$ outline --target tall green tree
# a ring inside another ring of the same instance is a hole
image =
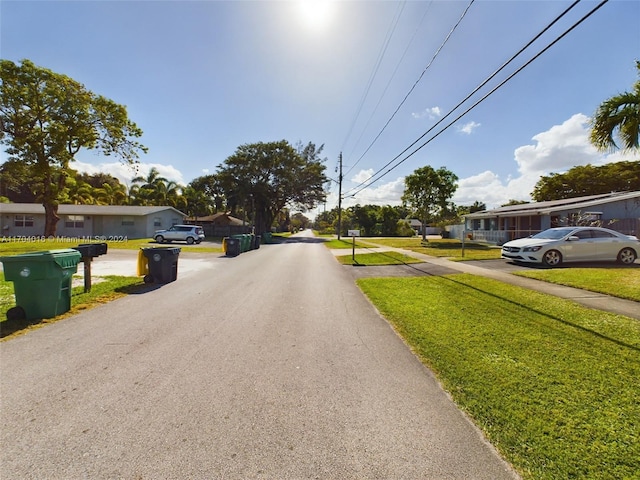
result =
[[[206,199],[207,204],[212,208],[213,213],[221,211],[225,208],[225,202],[224,191],[217,178],[215,175],[210,174],[204,176],[198,177],[191,181],[187,186],[202,194]],[[197,214],[200,215],[207,215],[212,212],[204,214]],[[207,208],[207,212],[211,209]]]
[[[95,188],[94,193],[97,204],[104,205],[125,205],[128,199],[126,186],[119,182],[115,184],[108,182],[104,182],[101,187]]]
[[[403,204],[411,206],[415,210],[421,221],[425,228],[430,221],[436,220],[449,206],[449,201],[457,189],[457,184],[458,178],[454,173],[443,167],[436,170],[430,166],[425,166],[416,170],[411,174],[405,177],[405,190],[402,197]],[[426,242],[426,229],[423,227],[422,236],[422,240]]]
[[[161,176],[157,168],[153,167],[149,170],[146,176],[138,175],[131,180],[132,186],[130,193],[133,197],[133,203],[137,205],[145,205],[143,206],[157,205],[157,198],[163,196],[168,180]]]
[[[592,144],[602,151],[612,151],[620,148],[615,139],[616,135],[621,142],[623,150],[638,150],[640,137],[640,79],[634,83],[631,91],[616,95],[604,101],[598,108],[592,120],[592,127],[590,138]],[[640,77],[640,61],[636,61],[636,67]]]
[[[640,161],[631,161],[629,162],[618,162],[597,166],[587,165],[574,167],[562,174],[552,173],[547,176],[542,176],[537,182],[531,195],[535,202],[557,200],[615,192],[635,191],[640,190]]]
[[[90,91],[78,82],[66,76],[38,66],[25,59],[20,66],[8,60],[0,60],[0,143],[6,145],[9,157],[20,161],[28,165],[32,178],[41,185],[39,196],[46,211],[44,236],[55,235],[58,218],[57,214],[59,201],[69,172],[69,163],[75,160],[75,156],[81,149],[95,149],[106,155],[116,155],[127,163],[135,163],[140,151],[146,151],[145,147],[135,140],[143,133],[128,117],[125,107]]]
[[[11,202],[18,203],[33,203],[37,201],[37,195],[36,191],[38,186],[32,177],[28,167],[25,163],[15,159],[9,159],[0,166],[0,195],[7,197]]]
[[[253,216],[254,225],[258,234],[269,230],[274,219],[286,207],[293,207],[303,212],[315,206],[325,198],[323,186],[327,179],[324,174],[325,166],[317,157],[315,147],[307,149],[308,154],[301,154],[283,139],[277,142],[248,144],[240,146],[219,168],[217,176],[227,199],[234,198]]]

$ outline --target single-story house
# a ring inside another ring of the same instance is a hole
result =
[[[423,226],[421,221],[417,219],[409,219],[408,221],[412,229],[414,229],[417,235],[422,235]],[[425,235],[437,235],[441,233],[441,229],[437,227],[433,227],[428,225],[425,228]]]
[[[226,212],[220,212],[212,215],[200,217],[190,217],[185,220],[185,223],[199,225],[203,227],[206,236],[219,237],[228,237],[232,235],[239,234],[252,233],[253,226],[242,220],[232,216]]]
[[[640,191],[618,192],[559,200],[512,205],[473,213],[464,216],[465,221],[464,226],[467,235],[473,239],[501,245],[509,240],[525,237],[553,227],[589,222],[626,234],[640,236]]]
[[[77,238],[81,241],[100,240],[115,240],[125,237],[129,239],[152,237],[155,231],[183,223],[186,215],[173,207],[167,206],[113,206],[91,205],[59,205],[58,212],[60,220],[57,224],[56,235],[60,237],[70,237]],[[10,203],[0,203],[0,233],[2,237],[39,237],[44,234],[45,220],[45,210],[41,204]]]

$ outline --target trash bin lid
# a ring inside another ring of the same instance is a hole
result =
[[[81,257],[81,253],[73,249],[54,249],[56,250],[41,251],[9,256],[0,257],[0,261],[4,263],[21,262],[54,262],[63,269],[77,267]]]

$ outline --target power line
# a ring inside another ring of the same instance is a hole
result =
[[[369,93],[390,42],[395,32],[400,17],[406,3],[405,0],[398,8],[390,26],[373,70],[371,74],[353,120],[343,143],[343,149],[349,139],[363,108],[366,99]]]
[[[349,170],[347,174],[357,165],[368,152],[376,142],[410,96],[440,53],[443,48],[462,21],[475,0],[471,0],[456,23],[449,32],[424,69],[418,78],[390,117],[377,135],[363,153]]]
[[[470,107],[435,134],[404,158],[383,173],[382,169],[365,181],[345,193],[354,192],[349,195],[353,196],[372,185],[392,171],[445,131],[514,77],[558,42],[608,2],[608,0],[604,0],[595,7],[543,49],[476,102]],[[423,138],[445,119],[449,116],[463,103],[480,88],[488,82],[486,80],[481,86],[475,89],[473,93],[468,96],[444,117],[384,166],[383,169],[389,166]],[[581,0],[578,0],[559,16],[563,15],[576,4]],[[545,31],[554,23],[560,18],[557,18],[554,22],[545,29]],[[524,47],[516,56],[523,50],[528,47]],[[515,56],[507,62],[508,64]],[[533,43],[529,42],[527,46]],[[494,73],[491,78],[496,75]]]
[[[354,152],[372,120],[380,105],[391,83],[408,52],[410,47],[413,43],[434,1],[432,0],[427,6],[417,26],[402,55],[399,59],[376,105],[360,135],[356,141],[353,148],[350,153],[350,156]],[[347,174],[357,165],[364,155],[364,153],[347,172]]]

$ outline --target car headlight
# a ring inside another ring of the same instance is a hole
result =
[[[525,247],[523,248],[523,252],[535,252],[539,251],[542,247],[543,246],[533,246],[529,247]]]

